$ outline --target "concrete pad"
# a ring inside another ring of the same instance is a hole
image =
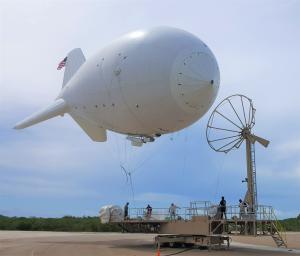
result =
[[[0,231],[0,255],[5,256],[92,256],[139,256],[156,255],[156,251],[153,240],[155,234],[133,234],[111,233],[82,233],[60,232],[33,232],[11,231]],[[235,241],[230,249],[225,249],[208,251],[206,250],[194,249],[181,253],[181,255],[189,256],[190,255],[220,255],[224,256],[229,255],[292,255],[300,255],[300,252],[295,250],[291,252],[287,250],[282,250],[266,245],[251,245]],[[179,252],[185,249],[177,248],[161,248],[161,256]],[[296,236],[300,239],[300,232]]]

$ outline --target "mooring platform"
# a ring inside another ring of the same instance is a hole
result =
[[[277,220],[272,207],[263,205],[256,205],[254,213],[247,210],[241,212],[240,206],[234,205],[226,206],[226,217],[221,215],[217,205],[213,205],[208,201],[195,201],[190,203],[190,207],[177,208],[176,214],[171,216],[169,212],[169,208],[153,208],[151,214],[144,208],[130,208],[128,218],[124,220],[117,222],[121,227],[123,232],[138,233],[136,232],[149,233],[167,234],[169,238],[174,235],[178,239],[184,240],[186,236],[205,236],[206,239],[204,243],[219,244],[219,240],[228,241],[222,237],[233,236],[271,236],[278,247],[287,247],[285,231],[281,225]]]

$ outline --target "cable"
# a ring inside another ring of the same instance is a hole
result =
[[[221,163],[218,161],[220,163],[219,166],[218,170],[217,171],[217,175],[216,188],[213,199],[215,199],[220,190],[219,191],[220,185],[220,175],[223,174],[224,164],[224,155],[223,158],[221,161]]]
[[[180,254],[190,250],[196,249],[194,248],[188,248],[186,249],[185,249],[181,251],[169,254],[165,255],[161,255],[164,256],[170,256]]]
[[[149,153],[148,157],[144,158],[141,162],[134,167],[132,173],[136,173],[145,163],[159,153],[158,152],[157,150],[156,152],[152,153],[153,152]]]
[[[128,173],[126,169],[121,165],[120,166],[121,168],[124,172],[126,179],[126,183],[128,183]]]
[[[185,150],[183,150],[183,164],[181,170],[181,172],[183,176],[183,178],[187,167],[188,149],[188,139],[189,135],[188,132],[189,132],[188,128],[187,128],[184,135],[185,135],[184,138],[184,144]]]
[[[129,179],[130,184],[132,195],[133,202],[135,199],[134,200],[135,197],[134,190],[134,186],[133,185],[131,173],[130,172],[128,173]]]
[[[124,139],[124,159],[125,157],[124,163],[127,163],[128,158],[127,155],[127,141],[128,140]]]
[[[129,182],[132,194],[133,202],[134,200],[134,188],[132,180],[132,175],[130,171],[126,170],[124,166],[122,165],[120,165],[121,169],[123,170],[126,177],[126,183],[128,183]]]

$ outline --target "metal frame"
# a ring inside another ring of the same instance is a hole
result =
[[[211,241],[213,236],[221,238],[220,236],[237,235],[272,236],[278,247],[287,247],[285,232],[281,224],[277,220],[272,207],[264,205],[257,205],[255,213],[250,208],[243,213],[238,205],[228,205],[226,211],[227,219],[222,219],[218,213],[218,205],[213,205],[208,201],[195,201],[190,203],[190,207],[183,207],[178,210],[175,220],[171,220],[169,217],[168,208],[152,208],[152,215],[155,217],[160,216],[160,219],[150,218],[146,217],[146,208],[129,208],[130,218],[122,221],[116,222],[115,223],[119,224],[124,232],[137,233],[141,232],[148,233],[160,233],[163,225],[166,225],[180,223],[200,222],[204,220],[207,226],[202,226],[203,230],[199,230],[201,234],[182,233],[171,232],[167,232],[167,234],[172,234],[172,237],[166,237],[169,242],[173,242],[177,239],[185,244],[186,238],[191,239],[195,237],[205,237],[205,240],[201,241],[201,245],[207,245],[207,241]],[[205,217],[203,218],[197,218],[197,216]],[[193,242],[196,246],[198,244]]]
[[[206,130],[206,135],[207,141],[210,147],[217,152],[222,152],[227,153],[235,148],[239,148],[245,139],[246,143],[247,174],[247,191],[244,199],[248,204],[252,212],[256,212],[257,202],[256,171],[255,166],[254,141],[251,137],[251,130],[255,124],[255,110],[251,99],[243,95],[236,94],[226,98],[218,104],[212,113],[209,119]],[[215,118],[216,114],[222,117],[227,123],[236,126],[235,130],[229,129],[225,122],[225,127],[216,127],[215,122]],[[232,111],[232,114],[237,117],[238,124],[226,116],[226,114],[221,113],[219,109],[226,104],[227,104]],[[216,138],[212,138],[211,131],[212,129],[216,131],[226,131],[228,136]],[[217,141],[220,142],[224,141],[224,145],[215,146]],[[234,106],[233,99],[235,99],[239,106]],[[237,108],[242,110],[241,117],[238,113]],[[256,230],[255,224],[252,229]],[[257,217],[255,213],[253,217]]]
[[[222,152],[227,153],[231,150],[235,148],[239,148],[244,140],[245,138],[244,134],[246,130],[250,132],[255,123],[255,110],[251,99],[243,95],[236,94],[228,97],[219,103],[213,111],[208,121],[206,132],[206,136],[209,146],[214,150],[218,152]],[[233,121],[218,109],[224,104],[228,104],[239,121],[240,123],[238,124]],[[214,126],[214,122],[216,114],[226,120],[232,125],[236,126],[235,130],[224,127],[218,127]],[[211,139],[210,133],[212,129],[216,130],[229,132],[227,137],[215,138]],[[240,117],[236,109],[237,106],[233,106],[232,99],[239,96],[240,100],[240,106],[243,110],[243,115],[244,116]],[[225,145],[221,147],[216,147],[213,142],[220,141],[224,141],[227,140]],[[248,102],[249,106],[248,112],[246,115],[245,108],[245,103]],[[233,139],[231,140],[228,143],[228,139]]]
[[[249,207],[245,212],[241,213],[239,205],[228,205],[226,208],[226,213],[227,217],[226,221],[235,220],[254,220],[254,213],[255,215],[255,219],[259,221],[270,221],[276,220],[274,212],[272,206],[264,205],[257,205],[255,212]],[[191,220],[193,216],[208,216],[211,220],[215,220],[219,221],[222,220],[218,214],[218,206],[213,204],[209,201],[195,201],[191,202],[189,207],[182,207],[176,211],[176,216],[175,220],[182,220],[187,221]],[[135,223],[139,222],[156,223],[162,223],[170,221],[170,217],[169,208],[153,208],[151,216],[147,216],[147,208],[129,208],[129,218],[122,222],[130,222]]]
[[[210,250],[214,247],[222,248],[221,247],[226,241],[226,247],[229,248],[230,244],[230,237],[227,235],[204,235],[182,234],[164,234],[162,235],[157,235],[154,240],[158,251],[159,251],[161,247],[165,246],[174,247],[178,246],[185,247],[191,245],[195,247],[206,247]]]

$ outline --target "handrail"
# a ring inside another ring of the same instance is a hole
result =
[[[169,210],[169,208],[152,208],[151,214],[147,214],[148,212],[146,208],[129,208],[129,217],[132,219],[145,219],[150,220],[148,219],[155,220],[169,220],[171,216]],[[183,208],[177,208],[175,214],[176,218],[185,219],[185,220],[189,218],[188,217],[187,208],[185,207]]]
[[[226,214],[227,220],[254,220],[269,221],[273,220],[276,221],[276,217],[273,209],[271,206],[261,205],[257,205],[255,208],[255,212],[251,211],[247,208],[242,208],[238,205],[230,205],[226,207]],[[207,201],[194,201],[196,202],[191,202],[190,207],[186,207],[176,208],[176,219],[189,220],[194,216],[208,216],[213,219],[220,219],[220,207],[217,205],[213,205]],[[151,216],[147,215],[147,208],[129,208],[129,217],[132,219],[147,219],[168,220],[171,218],[169,208],[152,208]]]
[[[287,245],[287,240],[286,231],[283,225],[279,222],[273,209],[272,208],[272,212],[273,218],[275,222],[275,224],[277,231],[283,240],[286,245]]]

